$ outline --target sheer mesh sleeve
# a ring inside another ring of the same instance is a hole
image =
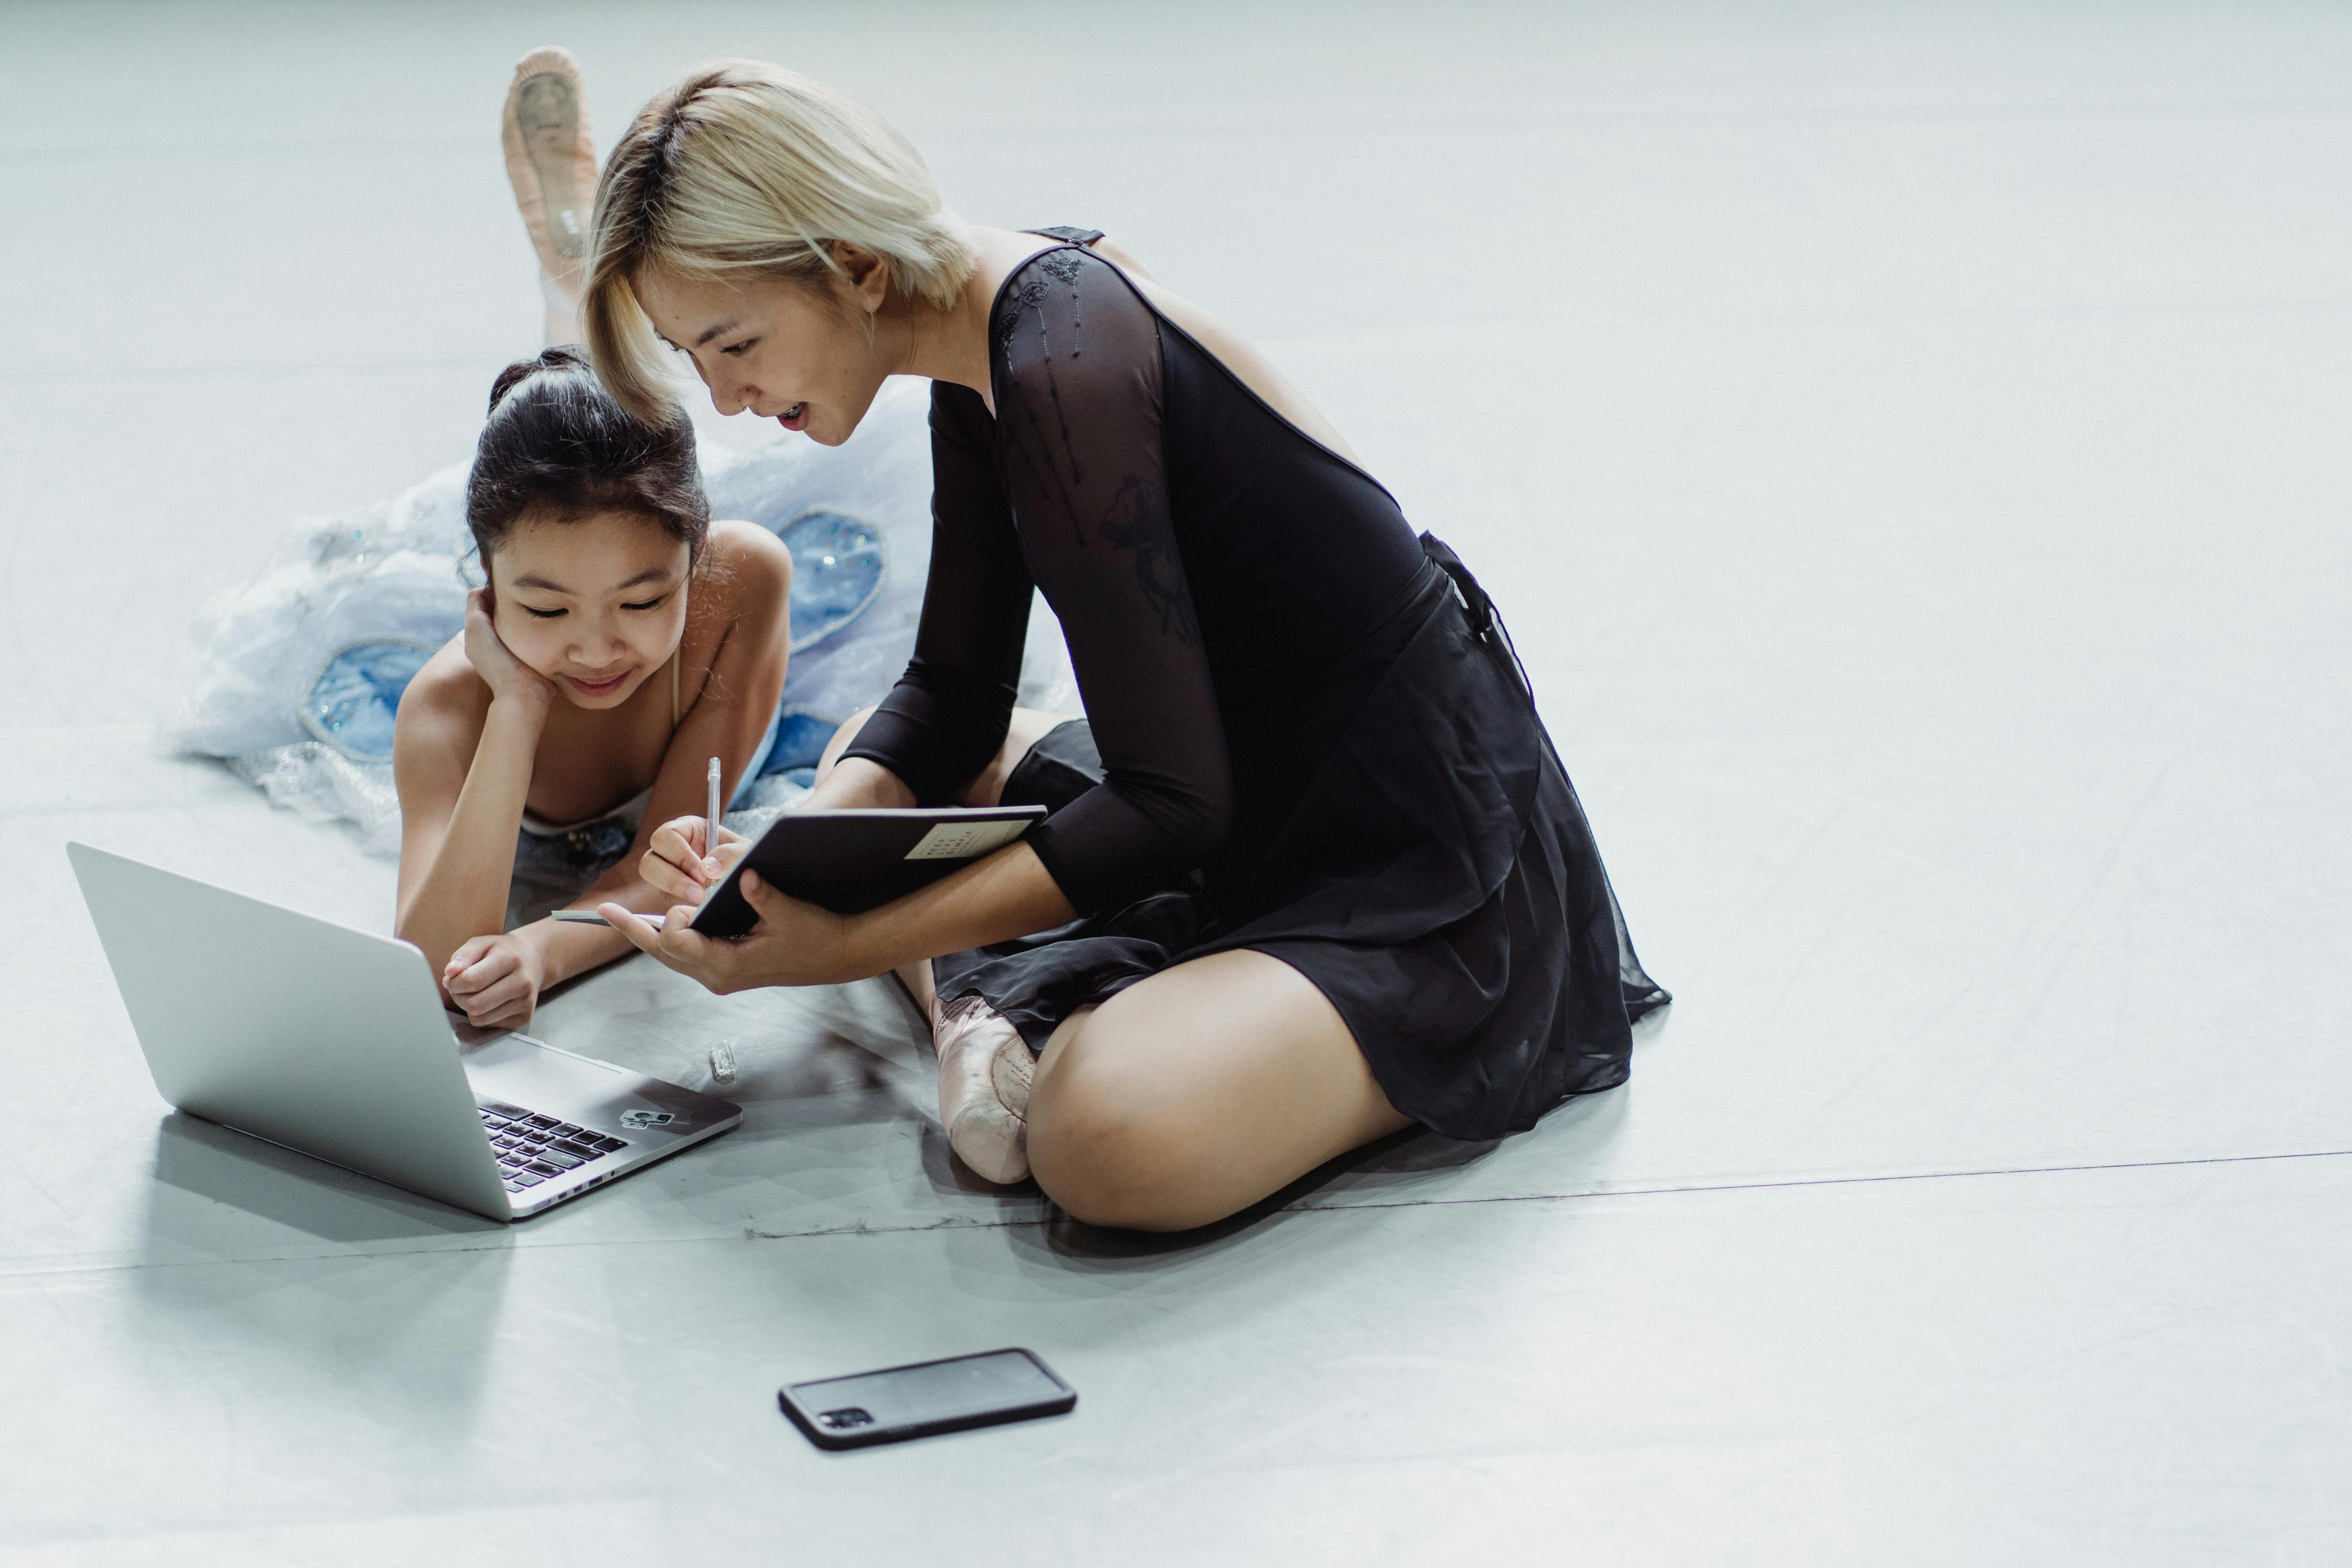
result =
[[[1202,860],[1225,835],[1231,808],[1231,771],[1213,687],[1171,517],[1162,439],[1162,362],[1156,318],[1115,268],[1080,248],[1060,248],[1031,259],[1010,279],[992,321],[997,434],[1004,484],[1030,570],[1060,617],[1107,777],[1031,834],[1027,840],[1081,914],[1116,907],[1167,885]]]
[[[934,385],[931,424],[934,470],[933,539],[925,597],[913,657],[904,676],[864,727],[845,755],[871,759],[898,774],[924,805],[940,805],[987,765],[1003,743],[1016,697],[1033,587],[990,448],[990,422],[981,397],[968,388],[942,383]]]

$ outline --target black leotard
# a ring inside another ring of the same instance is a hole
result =
[[[1002,742],[1018,684],[1033,581],[1060,617],[1107,779],[1027,839],[1082,915],[1118,906],[1171,883],[1231,841],[1237,783],[1253,791],[1251,816],[1286,809],[1304,782],[1279,764],[1299,754],[1285,694],[1338,665],[1423,570],[1423,549],[1386,489],[1276,415],[1182,330],[1161,321],[1118,270],[1081,247],[1046,251],[1008,277],[995,313],[994,420],[973,391],[941,382],[934,388],[935,534],[923,618],[908,672],[852,749],[898,772],[925,804],[940,804],[990,761]]]
[[[1531,821],[1556,816],[1591,869],[1581,892],[1551,891],[1545,1014],[1556,1016],[1574,918],[1606,933],[1617,916],[1571,795],[1538,801],[1540,727],[1489,632],[1461,632],[1480,671],[1448,670],[1463,654],[1421,652],[1407,681],[1399,663],[1434,624],[1465,628],[1465,602],[1382,486],[1279,416],[1109,264],[1079,244],[1034,255],[1006,277],[992,310],[993,418],[974,391],[941,382],[934,387],[935,534],[927,594],[913,662],[847,752],[887,766],[926,804],[943,803],[1000,749],[1015,698],[1033,584],[1060,616],[1101,763],[1099,783],[1066,801],[1026,839],[1086,923],[1056,939],[970,955],[972,982],[1038,1043],[1058,1016],[1182,958],[1221,947],[1255,946],[1294,963],[1334,997],[1398,1108],[1465,1136],[1526,1123],[1562,1095],[1622,1078],[1626,1005],[1663,1000],[1613,934],[1584,967],[1607,982],[1599,1022],[1608,1039],[1548,1043],[1600,1062],[1542,1071],[1543,1039],[1511,1041],[1512,1083],[1470,1088],[1474,1111],[1448,1082],[1499,1066],[1477,1062],[1475,1038],[1503,1002],[1492,973],[1464,989],[1412,971],[1409,949],[1458,970],[1459,924],[1501,896]],[[1402,1047],[1373,1013],[1419,1019]],[[1401,908],[1357,916],[1349,904],[1383,892]],[[1400,681],[1431,699],[1391,712]],[[1503,963],[1502,992],[1537,954]],[[1334,761],[1353,753],[1347,784],[1335,784]]]

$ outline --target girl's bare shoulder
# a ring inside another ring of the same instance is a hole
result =
[[[487,717],[492,693],[465,656],[462,633],[440,647],[417,672],[403,694],[396,712],[394,738],[395,761],[403,751],[457,742],[469,748],[478,742]]]
[[[793,566],[789,551],[773,533],[753,523],[739,521],[714,521],[708,535],[706,573],[712,604],[731,620],[772,615],[789,600]]]

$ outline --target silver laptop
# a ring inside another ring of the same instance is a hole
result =
[[[415,946],[329,922],[74,842],[68,854],[158,1091],[177,1109],[497,1220],[522,1219],[738,1125],[741,1112],[733,1104],[562,1050],[518,1033],[475,1030],[445,1008],[426,960]]]

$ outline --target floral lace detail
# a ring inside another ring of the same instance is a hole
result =
[[[1071,249],[1048,253],[1038,260],[1038,267],[1050,277],[1070,289],[1072,305],[1072,341],[1070,357],[1076,359],[1083,353],[1083,321],[1081,295],[1076,282],[1081,268],[1080,255]]]
[[[1200,634],[1195,610],[1166,521],[1153,517],[1152,499],[1139,476],[1125,476],[1099,523],[1098,532],[1113,548],[1132,555],[1139,584],[1148,603],[1158,614],[1160,629],[1190,647],[1200,646]]]
[[[1011,374],[1010,360],[1023,316],[1033,314],[1036,321],[1038,353],[1045,371],[1047,395],[1059,432],[1059,450],[1069,465],[1068,483],[1082,486],[1085,478],[1053,364],[1055,359],[1050,321],[1044,305],[1054,291],[1049,282],[1034,278],[1021,280],[1020,274],[1033,266],[1069,289],[1075,322],[1082,252],[1073,247],[1040,254],[1015,270],[1013,286],[1007,290],[996,326],[999,353]],[[1074,325],[1071,358],[1077,357],[1077,328]]]
[[[1007,293],[1001,304],[995,322],[995,342],[1000,354],[1011,347],[1018,330],[1021,312],[1024,309],[1034,309],[1044,299],[1045,285],[1033,282]]]

